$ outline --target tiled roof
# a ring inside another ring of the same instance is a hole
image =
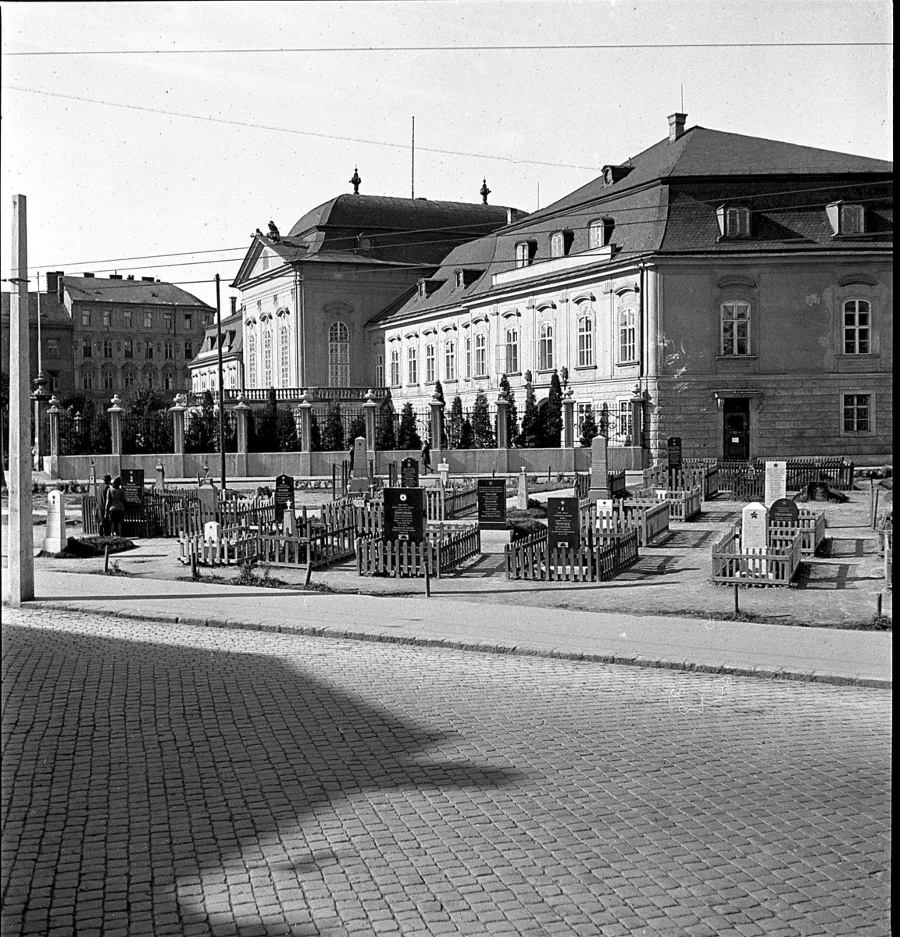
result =
[[[177,286],[165,282],[92,277],[65,276],[60,278],[66,291],[74,301],[89,301],[93,303],[129,303],[147,305],[166,305],[193,306],[209,310],[211,306]]]
[[[72,327],[71,317],[65,307],[57,302],[57,294],[42,292],[40,300],[40,313],[42,326],[65,327]],[[29,323],[37,325],[38,297],[36,292],[29,292]],[[2,292],[2,318],[6,323],[10,319],[11,311],[11,292]]]
[[[223,357],[240,356],[243,346],[243,317],[239,311],[222,319],[221,326],[223,341]],[[214,324],[205,330],[203,340],[199,351],[190,364],[195,365],[206,363],[207,359],[217,360],[216,342],[218,333],[217,326]],[[209,346],[212,339],[212,347]]]

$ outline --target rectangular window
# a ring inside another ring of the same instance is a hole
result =
[[[551,237],[551,257],[556,258],[564,256],[564,237],[562,232],[556,232]]]
[[[114,389],[114,373],[110,371],[104,371],[102,376],[103,388],[105,390],[110,390]]]
[[[584,424],[588,416],[592,414],[592,405],[589,403],[577,403],[577,427],[579,435],[582,432]]]
[[[59,358],[59,345],[57,339],[48,339],[47,344],[47,356],[51,358]]]
[[[184,355],[186,360],[190,360],[194,357],[193,352],[193,342],[184,342]]]
[[[853,300],[844,303],[844,354],[868,354],[871,350],[871,312],[869,302],[864,300]]]
[[[133,313],[130,311],[123,311],[123,327],[127,329],[133,328]]]
[[[578,366],[583,367],[588,367],[593,365],[593,323],[591,319],[585,316],[578,320]]]
[[[164,326],[165,330],[170,331],[172,330],[174,322],[174,314],[170,312],[164,312]]]
[[[82,389],[87,390],[93,390],[93,381],[92,374],[88,372],[82,373]]]
[[[164,357],[168,360],[174,360],[174,341],[166,341],[165,344]]]
[[[103,358],[113,358],[113,345],[111,340],[105,339],[103,342]]]
[[[151,329],[153,326],[153,316],[152,311],[145,311],[143,318],[143,324],[145,329]]]
[[[111,312],[108,310],[102,310],[102,326],[108,328],[111,326]]]
[[[124,388],[128,389],[134,386],[135,382],[135,376],[133,372],[125,371],[123,378],[123,384]]]
[[[154,352],[153,343],[148,341],[145,347],[145,358],[148,360],[152,360],[154,356]]]
[[[445,345],[445,380],[456,380],[455,342],[452,340],[448,340]]]
[[[48,376],[50,383],[50,391],[54,393],[58,392],[59,388],[59,371],[48,371]]]
[[[855,204],[846,204],[840,206],[840,234],[861,234],[864,230],[864,225],[863,206]]]
[[[486,337],[480,333],[475,339],[475,377],[482,377],[487,375],[486,348]]]
[[[376,355],[375,374],[375,380],[376,386],[384,386],[384,360],[383,355]]]
[[[721,324],[722,332],[721,355],[726,356],[750,355],[749,329],[750,325],[750,304],[745,302],[728,302],[721,305]]]
[[[391,351],[390,356],[390,382],[392,386],[400,386],[400,375],[399,352],[397,349]]]
[[[124,341],[124,358],[134,358],[134,349],[133,340],[129,339]]]
[[[434,344],[427,344],[425,351],[425,378],[427,383],[433,383],[435,380],[435,348]]]
[[[81,313],[81,321],[82,327],[91,327],[92,321],[91,312],[88,310],[83,310]]]
[[[82,339],[82,355],[84,358],[88,358],[92,357],[92,342],[88,339]]]
[[[418,383],[417,356],[416,349],[411,347],[408,350],[408,384],[413,385]]]
[[[184,313],[184,326],[186,330],[191,330],[193,327],[193,313]]]
[[[871,433],[871,394],[844,394],[843,399],[843,433]]]
[[[625,442],[631,440],[632,430],[632,414],[630,402],[626,400],[621,400],[618,405],[618,424],[617,428],[619,437]]]
[[[519,362],[518,331],[514,329],[507,330],[507,338],[505,360],[506,373],[519,373]]]

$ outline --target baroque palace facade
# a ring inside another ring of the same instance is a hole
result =
[[[508,377],[521,415],[528,371],[539,403],[545,402],[553,370],[567,371],[567,390],[580,415],[610,413],[611,440],[630,444],[630,400],[643,400],[643,444],[658,456],[671,436],[681,436],[685,456],[741,459],[770,456],[839,455],[862,459],[890,454],[892,339],[892,163],[698,127],[685,128],[686,114],[673,114],[666,137],[624,164],[604,166],[600,177],[553,204],[488,235],[455,248],[432,276],[428,274],[366,324],[368,355],[380,363],[395,400],[424,407],[440,379],[448,402],[458,393],[468,407],[480,390],[494,403],[502,374]]]

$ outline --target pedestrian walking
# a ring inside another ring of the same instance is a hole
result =
[[[97,512],[98,528],[101,536],[108,535],[109,531],[107,513],[107,498],[111,487],[112,479],[111,475],[107,474],[103,478],[103,482],[98,494]]]
[[[423,468],[423,473],[426,474],[431,471],[431,448],[429,442],[426,440],[422,446],[421,457]]]
[[[106,514],[108,518],[108,525],[112,536],[122,536],[125,508],[124,495],[121,489],[121,478],[117,476],[107,494],[106,509]]]

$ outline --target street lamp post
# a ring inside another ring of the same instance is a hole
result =
[[[224,416],[223,356],[223,344],[221,322],[220,283],[220,277],[217,273],[215,277],[216,293],[216,311],[217,333],[218,363],[219,409],[218,421],[219,429],[219,445],[221,460],[221,482],[223,497],[226,489],[226,466]]]

